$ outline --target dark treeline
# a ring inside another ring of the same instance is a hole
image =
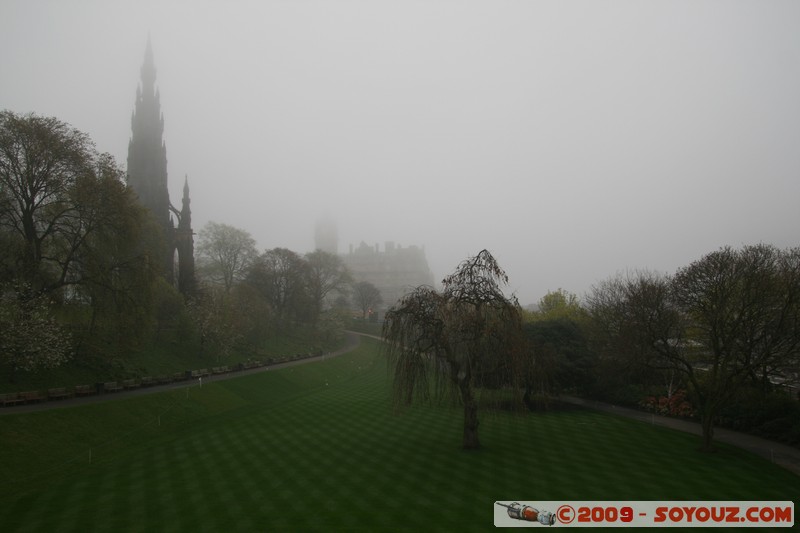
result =
[[[354,311],[364,315],[382,301],[378,290],[366,283],[355,283],[339,257],[320,251],[302,255],[282,247],[259,252],[247,231],[212,222],[200,231],[197,248],[197,288],[185,295],[166,282],[161,267],[165,241],[159,228],[126,185],[125,174],[110,155],[98,153],[89,137],[55,118],[0,112],[0,362],[12,381],[16,372],[54,367],[68,360],[86,361],[125,357],[133,351],[165,340],[219,360],[233,353],[257,354],[273,335],[300,328],[321,346],[335,340]],[[703,448],[711,448],[715,424],[746,429],[796,444],[800,443],[800,403],[788,392],[797,383],[800,355],[800,248],[784,250],[765,244],[714,251],[671,275],[640,272],[617,276],[594,287],[583,303],[563,289],[546,295],[535,312],[525,313],[520,326],[529,351],[519,376],[527,405],[544,406],[558,393],[570,393],[648,408],[664,414],[694,416],[703,424]],[[433,290],[424,302],[447,299]],[[438,306],[442,312],[459,308],[450,303]],[[480,379],[490,385],[489,374]]]
[[[255,354],[274,333],[300,328],[321,346],[341,333],[345,306],[352,280],[338,257],[318,251],[303,256],[281,247],[258,254],[253,240],[245,231],[212,222],[198,235],[198,287],[184,295],[166,281],[162,268],[165,245],[162,231],[126,184],[125,173],[109,154],[98,154],[90,137],[55,118],[0,112],[0,363],[12,381],[18,371],[35,371],[57,366],[69,360],[84,362],[123,358],[135,350],[167,339],[187,350],[222,358],[234,351]],[[381,298],[373,293],[371,307]]]
[[[796,394],[800,367],[800,248],[782,250],[763,244],[734,249],[729,246],[708,254],[671,275],[640,271],[615,277],[595,286],[582,306],[573,295],[562,291],[549,294],[541,301],[539,311],[531,314],[525,328],[534,346],[536,386],[541,393],[567,391],[625,405],[637,405],[666,415],[695,417],[703,426],[703,449],[711,449],[715,425],[723,425],[800,445],[800,403]]]
[[[417,399],[458,397],[464,408],[464,448],[479,448],[477,411],[484,396],[489,404],[544,409],[560,394],[571,394],[646,408],[666,415],[695,417],[702,425],[702,450],[712,450],[714,427],[722,423],[800,445],[800,403],[792,392],[797,381],[800,359],[800,248],[781,250],[769,245],[754,245],[740,249],[722,248],[669,275],[640,272],[617,276],[595,286],[582,306],[576,295],[560,289],[543,296],[536,311],[522,312],[514,296],[504,297],[502,289],[509,279],[487,250],[467,259],[443,283],[442,291],[422,286],[405,295],[387,314],[383,329],[389,359],[394,369],[394,398],[397,406],[410,405]],[[490,398],[496,390],[501,404]]]
[[[198,271],[202,288],[189,304],[189,311],[198,327],[202,346],[224,357],[232,348],[251,349],[261,345],[277,332],[291,330],[299,327],[306,328],[320,345],[332,342],[340,335],[350,314],[349,296],[352,286],[352,277],[339,257],[319,250],[302,255],[285,248],[277,248],[258,253],[254,241],[246,231],[223,224],[211,222],[201,230],[198,251]]]

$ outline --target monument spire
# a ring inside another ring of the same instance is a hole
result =
[[[132,132],[128,152],[128,185],[136,192],[140,202],[152,212],[159,224],[165,227],[170,224],[166,148],[163,138],[163,117],[161,113],[159,97],[155,86],[156,72],[151,41],[148,37],[143,64],[141,68],[141,81],[136,93],[135,107],[132,118]]]
[[[178,211],[172,207],[169,198],[166,147],[163,137],[164,120],[160,105],[160,94],[156,84],[156,70],[151,39],[149,33],[143,63],[140,70],[140,83],[137,88],[134,109],[131,119],[132,131],[128,149],[127,170],[127,184],[136,194],[140,203],[150,211],[161,229],[165,246],[162,265],[164,277],[183,291],[191,290],[194,286],[193,235],[189,205],[188,176],[185,183],[182,210]],[[179,228],[175,228],[170,214],[171,210],[177,215]]]

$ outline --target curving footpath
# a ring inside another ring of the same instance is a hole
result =
[[[718,441],[738,447],[765,458],[797,475],[800,475],[800,449],[787,445],[755,436],[722,428],[714,428],[714,438]],[[700,424],[692,421],[672,418],[595,401],[569,396],[559,396],[558,400],[566,403],[613,414],[668,428],[701,436],[702,432]],[[357,333],[359,335],[381,340],[379,336]]]
[[[787,445],[755,436],[722,428],[714,428],[714,440],[738,447],[765,458],[778,465],[800,476],[800,449]],[[700,424],[696,422],[657,415],[636,410],[595,401],[568,396],[559,396],[558,399],[562,402],[638,420],[650,424],[665,427],[701,436],[702,432]]]
[[[155,385],[117,392],[80,397],[76,397],[60,400],[45,401],[32,404],[19,405],[0,408],[0,416],[8,414],[25,413],[64,408],[80,405],[110,401],[177,389],[199,386],[204,382],[210,383],[276,369],[284,368],[315,361],[323,360],[350,352],[359,346],[360,342],[359,334],[347,330],[346,344],[338,350],[321,355],[249,369],[237,370],[228,373],[212,375],[205,378],[195,379],[161,385]]]

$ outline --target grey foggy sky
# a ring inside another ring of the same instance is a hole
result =
[[[212,220],[248,230],[262,249],[284,246],[302,253],[312,250],[315,218],[328,212],[338,220],[340,252],[360,242],[424,245],[435,279],[441,279],[466,257],[488,247],[509,274],[511,287],[525,305],[560,287],[580,295],[618,271],[642,268],[670,272],[724,245],[771,243],[781,247],[800,245],[800,2],[767,0],[539,1],[177,1],[1,0],[0,5],[0,108],[55,116],[90,134],[100,150],[110,152],[125,166],[134,99],[148,31],[152,39],[164,117],[171,198],[178,205],[184,174],[189,176],[195,230]]]

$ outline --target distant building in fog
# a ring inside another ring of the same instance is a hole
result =
[[[370,282],[380,291],[383,302],[379,311],[388,309],[409,290],[421,285],[434,285],[434,280],[425,255],[424,247],[410,246],[404,248],[390,241],[386,242],[382,251],[378,245],[370,246],[363,242],[356,248],[350,245],[348,254],[338,254],[338,232],[335,220],[330,216],[324,216],[317,219],[315,227],[315,249],[340,256],[351,273],[355,282]]]
[[[419,285],[434,285],[434,280],[426,259],[424,247],[410,246],[404,248],[390,241],[385,243],[384,250],[380,250],[378,245],[370,246],[363,242],[355,248],[351,245],[348,254],[342,255],[342,258],[352,274],[356,282],[365,281],[374,285],[381,293],[384,311],[395,304],[403,295]]]
[[[336,255],[338,255],[338,234],[336,222],[331,216],[324,216],[317,219],[315,230],[315,250],[319,250]]]

